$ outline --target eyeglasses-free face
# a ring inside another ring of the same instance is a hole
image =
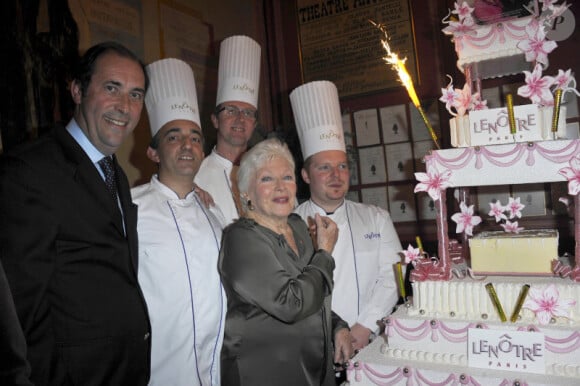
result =
[[[216,111],[216,115],[217,115],[223,112],[226,117],[231,118],[237,118],[241,116],[245,119],[251,121],[255,121],[257,117],[257,111],[253,109],[248,108],[240,109],[238,107],[230,105],[225,105]]]

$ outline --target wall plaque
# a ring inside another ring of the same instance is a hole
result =
[[[392,51],[398,53],[401,58],[407,57],[406,67],[417,84],[417,66],[414,45],[412,16],[408,0],[335,0],[331,1],[311,0],[297,0],[297,17],[300,45],[302,75],[304,82],[319,80],[329,80],[335,83],[341,97],[370,93],[401,85],[395,71],[382,59],[386,54],[381,44],[384,35],[368,21],[370,20],[383,25],[389,35],[389,43]]]

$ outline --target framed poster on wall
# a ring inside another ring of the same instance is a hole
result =
[[[418,75],[412,14],[409,0],[383,0],[363,1],[351,0],[331,1],[309,0],[296,0],[296,16],[298,28],[303,82],[326,79],[335,83],[341,97],[364,94],[399,86],[400,83],[396,73],[383,61],[384,52],[381,42],[385,35],[368,20],[383,25],[388,34],[391,49],[399,54],[401,58],[407,57],[407,69],[416,84]]]

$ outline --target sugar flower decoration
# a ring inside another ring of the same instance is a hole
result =
[[[456,1],[454,5],[455,10],[451,12],[454,14],[458,14],[459,20],[463,20],[467,17],[471,17],[472,11],[473,13],[474,8],[470,7],[468,3],[464,1],[460,4]]]
[[[435,201],[439,200],[441,195],[441,191],[447,189],[450,185],[449,181],[452,174],[450,170],[446,170],[440,174],[436,171],[431,171],[427,173],[418,172],[414,174],[416,178],[419,182],[415,187],[414,192],[418,192],[423,191],[428,193],[431,198]]]
[[[580,97],[580,93],[576,89],[576,81],[574,77],[571,72],[571,68],[566,71],[559,69],[558,74],[554,77],[554,81],[553,85],[554,89],[561,89],[563,92],[563,96],[568,92],[573,92]]]
[[[464,116],[468,110],[478,110],[487,109],[487,101],[482,101],[479,93],[472,94],[471,86],[468,83],[464,84],[463,89],[456,89],[453,87],[452,78],[448,75],[446,76],[450,78],[449,84],[446,87],[441,89],[442,95],[438,100],[444,103],[446,108],[451,115],[456,116]]]
[[[505,223],[500,224],[500,225],[504,230],[505,232],[510,233],[518,233],[525,228],[519,226],[518,221],[512,222],[511,223],[508,219]]]
[[[447,35],[452,35],[461,42],[461,38],[466,35],[471,36],[477,35],[476,27],[475,22],[472,17],[467,17],[461,18],[460,16],[460,21],[448,20],[443,20],[444,23],[449,24],[441,31]]]
[[[578,154],[569,161],[571,167],[565,167],[559,170],[559,174],[563,175],[568,181],[568,193],[571,195],[577,195],[580,191],[580,154]]]
[[[416,261],[421,258],[421,253],[419,248],[414,248],[410,243],[407,249],[408,250],[403,250],[403,252],[405,259],[405,264],[407,264],[411,263],[415,266]]]
[[[554,83],[553,83],[556,89],[560,89],[564,90],[568,88],[569,84],[570,85],[573,81],[575,85],[575,79],[571,74],[571,68],[566,71],[561,70],[563,69],[559,69],[556,77],[554,77]]]
[[[507,220],[507,216],[504,213],[505,209],[502,205],[499,199],[495,202],[489,203],[490,207],[490,211],[487,215],[494,217],[496,222],[500,222],[502,220]]]
[[[448,75],[446,76],[450,78],[450,81],[446,88],[441,88],[442,95],[439,100],[444,103],[447,109],[450,110],[453,105],[454,105],[455,101],[455,91],[453,87],[452,78]]]
[[[520,203],[520,197],[515,198],[511,197],[509,199],[508,205],[507,203],[506,208],[510,213],[510,214],[509,218],[512,219],[516,217],[520,219],[522,215],[521,212],[525,207],[525,205]]]
[[[517,46],[520,50],[524,52],[526,61],[540,63],[547,67],[548,63],[547,55],[555,49],[557,45],[554,41],[546,40],[546,35],[543,26],[531,22],[526,28],[527,38],[519,42]]]
[[[526,85],[519,87],[517,91],[518,95],[526,98],[530,98],[533,103],[544,105],[553,105],[553,96],[550,90],[550,86],[554,83],[554,78],[549,76],[542,77],[542,68],[540,64],[536,64],[533,72],[523,71],[525,75],[525,81]]]
[[[487,102],[487,100],[481,100],[480,94],[478,93],[477,93],[473,95],[472,101],[472,105],[471,109],[475,111],[488,109]]]
[[[548,324],[553,317],[560,317],[569,318],[570,310],[576,304],[576,300],[572,299],[560,299],[559,292],[554,284],[551,284],[543,289],[532,287],[529,292],[523,308],[529,309],[534,312],[538,320],[539,324],[544,325]]]
[[[456,233],[460,233],[464,232],[471,237],[473,234],[473,227],[481,223],[481,217],[474,215],[474,205],[467,206],[463,200],[460,204],[460,208],[461,212],[456,213],[450,218],[457,223]]]
[[[459,90],[455,90],[455,101],[454,106],[459,116],[464,116],[467,111],[470,107],[472,103],[472,97],[470,84],[466,83],[463,88]]]

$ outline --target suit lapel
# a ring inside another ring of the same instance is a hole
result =
[[[55,138],[62,145],[64,154],[72,163],[75,169],[73,172],[75,180],[82,186],[89,196],[93,198],[105,211],[111,215],[112,221],[119,232],[124,236],[123,219],[116,203],[113,201],[101,176],[94,165],[85,152],[64,127],[57,127],[55,134]],[[116,170],[122,170],[118,166],[115,159]],[[121,171],[126,184],[126,177]]]

